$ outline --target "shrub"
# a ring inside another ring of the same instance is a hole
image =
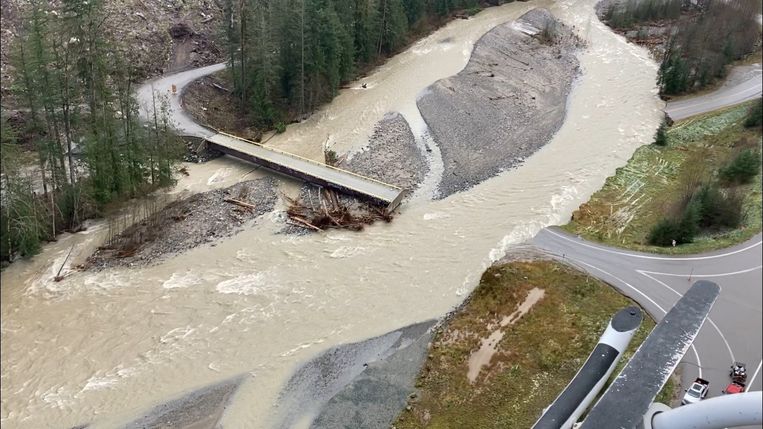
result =
[[[726,194],[722,193],[717,186],[703,185],[697,193],[695,199],[701,207],[701,213],[700,226],[703,228],[720,228],[722,227],[735,228],[739,226],[742,220],[743,198],[735,192],[730,192]]]
[[[650,230],[649,241],[650,244],[660,246],[671,246],[674,239],[678,244],[690,243],[699,232],[699,227],[702,214],[700,203],[695,198],[688,203],[679,220],[664,218]]]
[[[751,107],[745,122],[745,127],[753,127],[760,126],[763,122],[763,98],[761,98]]]
[[[325,149],[324,154],[324,158],[325,164],[332,166],[336,166],[339,160],[339,158],[337,154],[334,150],[329,149]]]
[[[277,122],[275,125],[275,130],[277,134],[281,134],[281,133],[285,132],[286,128],[286,124],[283,122]]]
[[[758,173],[760,169],[761,158],[758,152],[750,149],[746,149],[742,151],[732,160],[730,164],[720,170],[720,175],[723,180],[732,184],[745,183],[749,183]]]
[[[469,16],[471,16],[475,15],[481,11],[482,9],[482,8],[478,6],[476,6],[466,9],[465,13]]]
[[[696,200],[691,200],[684,211],[682,218],[679,223],[679,234],[677,240],[676,238],[677,243],[691,243],[700,230],[700,223],[702,215],[702,208],[700,203]]]
[[[680,228],[678,222],[668,218],[664,218],[654,226],[650,232],[649,239],[650,244],[658,246],[669,246],[672,244],[672,240],[677,240]]]

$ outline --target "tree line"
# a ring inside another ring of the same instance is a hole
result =
[[[256,127],[283,129],[284,123],[301,118],[336,95],[342,83],[354,78],[361,72],[404,47],[414,36],[430,31],[458,10],[473,13],[481,6],[478,0],[224,0],[222,37],[226,44],[233,90],[242,111]],[[500,0],[492,0],[491,4],[498,4]]]
[[[60,231],[77,230],[85,219],[100,215],[108,203],[140,196],[172,182],[173,165],[183,155],[178,140],[170,131],[167,116],[162,108],[162,100],[157,100],[153,123],[147,126],[138,122],[138,107],[133,94],[134,58],[120,49],[104,27],[105,15],[102,0],[63,0],[57,3],[33,0],[24,11],[23,22],[11,54],[15,77],[13,90],[21,101],[24,120],[21,126],[11,127],[4,111],[2,126],[1,224],[0,257],[3,261],[36,253],[43,241],[53,239]],[[32,159],[35,165],[23,165],[22,159]]]
[[[716,79],[725,77],[727,65],[753,52],[760,45],[760,27],[756,18],[761,10],[760,0],[628,0],[620,7],[610,7],[605,14],[605,20],[614,28],[628,29],[636,25],[656,21],[669,20],[668,39],[659,71],[659,82],[661,93],[665,95],[681,94],[705,87]]]

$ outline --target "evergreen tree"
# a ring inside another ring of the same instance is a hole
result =
[[[667,124],[664,119],[658,128],[656,132],[654,140],[654,144],[660,146],[666,146],[668,142],[667,131]]]
[[[54,238],[59,231],[76,229],[85,218],[95,215],[107,203],[144,194],[159,186],[171,185],[173,165],[181,156],[177,139],[170,131],[165,110],[158,109],[153,126],[146,129],[138,124],[137,105],[133,97],[133,61],[120,53],[103,31],[105,17],[102,0],[64,0],[58,4],[33,0],[26,11],[21,36],[11,50],[16,73],[16,90],[30,112],[28,134],[35,136],[35,148],[42,191],[40,195],[33,179],[16,168],[15,148],[3,122],[2,192],[2,247],[0,255],[5,261],[15,255],[27,256],[37,252],[42,240]],[[75,144],[83,150],[84,160],[79,167],[74,155]],[[80,178],[77,174],[77,168],[85,170]]]
[[[726,181],[733,184],[742,183],[750,183],[755,176],[759,173],[761,166],[761,157],[759,152],[750,149],[746,149],[741,152],[732,160],[730,164],[720,170],[720,176]]]

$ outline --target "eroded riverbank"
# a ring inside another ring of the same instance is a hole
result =
[[[148,268],[75,274],[62,283],[53,283],[44,275],[75,240],[65,238],[47,249],[43,257],[3,272],[2,306],[2,423],[23,428],[76,425],[101,415],[95,427],[114,427],[164,399],[244,372],[250,375],[240,387],[222,422],[230,427],[269,427],[269,416],[281,387],[300,363],[337,344],[356,342],[447,313],[473,288],[487,265],[499,258],[507,248],[532,236],[541,227],[562,221],[641,145],[649,142],[662,116],[654,82],[656,67],[644,50],[629,45],[595,20],[592,0],[567,0],[550,7],[567,25],[575,25],[590,47],[579,55],[582,74],[570,97],[566,121],[549,144],[530,157],[516,170],[506,171],[466,191],[435,202],[418,200],[406,205],[401,215],[390,225],[374,225],[361,234],[342,232],[299,237],[278,235],[279,223],[266,217],[259,228],[247,230],[210,248],[203,246]],[[306,147],[320,157],[328,128],[338,145],[350,147],[366,138],[386,111],[400,111],[407,119],[419,90],[440,78],[456,73],[441,64],[465,64],[472,43],[488,29],[483,27],[515,18],[535,4],[513,3],[480,13],[473,19],[455,21],[416,45],[364,80],[378,88],[398,87],[395,92],[348,90],[312,119],[281,135],[278,146]],[[252,169],[224,158],[201,167],[205,173],[188,177],[189,186],[203,186],[213,174],[222,181],[237,181]],[[424,74],[431,79],[424,85],[410,83]],[[451,55],[451,62],[438,63],[437,55]]]

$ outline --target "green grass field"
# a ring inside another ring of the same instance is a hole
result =
[[[688,189],[700,182],[711,182],[717,180],[717,170],[728,163],[733,156],[744,148],[761,148],[761,128],[745,129],[743,125],[750,103],[696,117],[675,124],[668,132],[668,146],[649,145],[639,148],[625,166],[618,169],[615,175],[608,178],[603,188],[597,192],[573,214],[572,220],[562,228],[590,240],[598,241],[611,245],[649,252],[680,254],[696,253],[727,247],[750,238],[761,230],[761,184],[759,175],[751,184],[735,187],[744,196],[744,214],[742,223],[738,229],[703,232],[692,243],[667,248],[648,245],[648,238],[651,228],[662,218],[676,211],[676,206]]]

